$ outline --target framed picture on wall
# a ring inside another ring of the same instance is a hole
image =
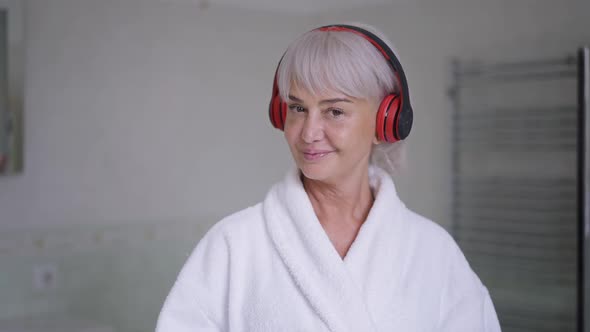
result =
[[[24,43],[23,0],[0,0],[0,175],[20,173],[23,169],[23,133],[24,125],[23,121],[24,89]]]

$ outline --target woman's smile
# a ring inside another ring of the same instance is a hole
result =
[[[318,161],[322,159],[330,154],[335,151],[327,150],[314,150],[308,149],[303,151],[303,155],[305,160],[308,161]]]

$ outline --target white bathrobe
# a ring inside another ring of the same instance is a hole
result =
[[[340,257],[318,220],[296,170],[290,171],[284,180],[272,187],[263,202],[227,217],[212,227],[199,243],[183,268],[166,300],[158,321],[156,332],[239,331],[302,331],[363,332],[367,331],[426,332],[500,332],[498,320],[488,292],[471,268],[453,239],[440,226],[408,210],[398,197],[392,180],[384,171],[372,166],[369,172],[375,200],[368,216],[344,259]]]

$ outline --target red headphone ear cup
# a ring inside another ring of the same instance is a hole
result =
[[[278,129],[282,129],[281,116],[281,97],[277,95],[275,95],[270,103],[270,121],[274,127]]]
[[[283,130],[284,128],[284,122],[286,114],[286,104],[282,102],[280,95],[275,95],[270,103],[269,112],[270,120],[273,126],[278,129]]]
[[[392,95],[387,95],[381,102],[377,112],[376,121],[376,136],[379,141],[386,141],[385,136],[384,125],[386,117],[386,112],[391,101]]]
[[[386,96],[383,100],[380,105],[377,113],[376,126],[376,134],[377,138],[381,141],[392,143],[397,141],[396,132],[395,128],[396,122],[395,120],[399,111],[400,103],[400,97],[396,94],[391,94]]]
[[[269,112],[268,110],[269,119],[272,125],[276,128],[275,114],[274,109],[274,97],[272,97],[270,102],[269,105]]]
[[[284,130],[287,113],[288,106],[287,103],[283,102],[282,99],[281,100],[279,96],[280,102],[280,117],[281,123],[280,130]]]

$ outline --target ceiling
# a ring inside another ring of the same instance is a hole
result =
[[[214,6],[234,7],[246,9],[272,11],[277,12],[298,14],[323,12],[331,10],[337,10],[352,9],[365,6],[379,5],[391,3],[395,0],[163,0],[163,1],[186,2],[199,3],[203,6],[213,5]]]

